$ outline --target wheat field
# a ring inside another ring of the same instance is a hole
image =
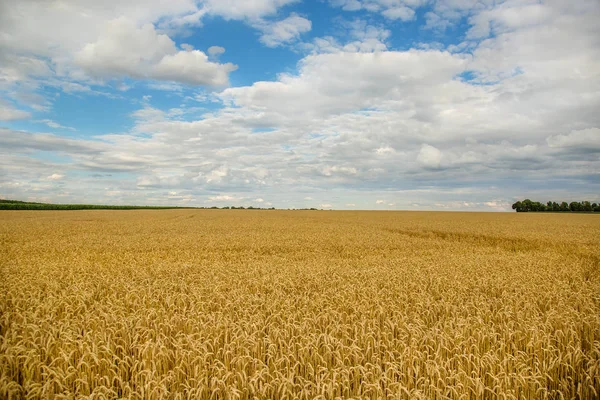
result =
[[[135,211],[5,211],[0,214],[0,398],[5,399],[349,399],[592,399],[600,397],[600,217],[595,215],[398,212],[201,210]]]

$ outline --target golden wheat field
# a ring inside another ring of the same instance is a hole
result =
[[[600,397],[600,217],[595,215],[388,212],[204,210],[131,211],[5,211],[0,214],[0,399],[73,399],[349,399],[592,399]]]

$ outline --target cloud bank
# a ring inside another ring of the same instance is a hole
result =
[[[240,205],[271,204],[282,207],[510,210],[510,202],[521,197],[560,200],[599,200],[600,173],[600,29],[595,22],[600,6],[597,2],[581,0],[567,4],[559,1],[451,2],[333,0],[323,6],[340,13],[328,32],[318,27],[311,13],[294,1],[177,1],[145,7],[119,2],[38,3],[26,1],[15,4],[1,3],[0,27],[0,121],[4,121],[0,133],[0,196],[35,200],[151,204],[168,203]],[[126,128],[89,133],[62,115],[52,115],[53,106],[64,96],[128,98],[132,106],[123,118],[130,122]],[[208,39],[203,51],[186,42],[205,25],[215,20],[250,29],[251,39],[273,55],[290,54],[269,78],[244,79],[247,70],[268,68],[264,60],[232,61],[242,51]],[[463,33],[444,42],[415,40],[398,46],[399,25],[417,23],[424,35],[440,35],[464,25]],[[55,29],[56,24],[66,25],[65,33]],[[152,96],[140,89],[150,87]]]

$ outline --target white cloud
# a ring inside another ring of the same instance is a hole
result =
[[[381,205],[381,204],[385,204],[386,201],[384,200],[376,200],[376,204]]]
[[[476,14],[491,8],[497,3],[493,0],[480,0],[476,1],[468,0],[435,0],[432,5],[432,11],[426,12],[426,23],[425,27],[429,29],[434,29],[442,31],[455,24],[465,17]],[[515,0],[508,0],[510,2]],[[527,2],[530,0],[523,0]]]
[[[87,44],[76,55],[76,63],[90,74],[102,78],[109,78],[126,76],[136,78],[165,80],[202,85],[226,85],[228,81],[228,74],[238,67],[230,63],[222,64],[209,61],[206,54],[197,50],[178,50],[175,44],[168,36],[157,32],[152,24],[147,24],[139,28],[131,21],[124,18],[119,18],[108,23],[105,31],[96,42]]]
[[[62,82],[61,85],[62,90],[66,93],[91,93],[92,91],[90,87],[88,86],[73,82]]]
[[[327,203],[323,203],[325,204],[320,204],[320,207],[323,208],[332,208],[333,206],[334,205]]]
[[[381,155],[387,155],[392,154],[397,152],[391,147],[389,146],[383,146],[381,147],[380,147],[375,150],[376,154]]]
[[[467,34],[467,38],[487,38],[491,33],[498,34],[543,24],[551,17],[551,9],[539,3],[528,3],[513,1],[501,4],[497,7],[473,15],[470,20],[472,25]]]
[[[436,169],[440,168],[441,163],[442,155],[441,151],[435,147],[427,144],[423,144],[417,157],[417,161],[425,168]]]
[[[0,38],[0,89],[8,90],[23,86],[22,89],[24,93],[29,93],[37,88],[36,84],[28,81],[28,78],[32,76],[41,79],[46,78],[52,75],[52,71],[45,61],[40,60],[32,56],[17,54],[10,49],[4,49]]]
[[[570,86],[580,79],[596,80],[600,71],[598,37],[600,30],[593,22],[593,16],[600,12],[600,3],[588,2],[574,4],[572,8],[555,2],[551,5],[523,6],[515,6],[509,9],[505,5],[475,16],[474,21],[488,21],[496,35],[481,42],[473,53],[474,57],[471,67],[483,81],[491,82],[524,74],[532,84],[538,87],[546,85],[553,90],[560,90],[557,84]],[[487,36],[490,32],[475,33],[471,36]],[[537,10],[534,14],[529,10],[532,6]],[[472,29],[482,30],[475,25]],[[543,15],[538,20],[536,14]]]
[[[239,200],[239,198],[227,195],[218,195],[216,196],[211,196],[207,199],[209,199],[209,201],[221,202],[226,201],[230,201]]]
[[[335,166],[327,165],[320,169],[322,175],[326,176],[339,175],[337,174],[346,175],[356,175],[358,171],[355,167],[341,166]]]
[[[368,12],[381,13],[381,15],[390,20],[397,20],[408,21],[413,19],[415,14],[415,9],[416,9],[428,3],[428,0],[329,0],[329,3],[334,7],[340,7],[345,11],[355,11],[364,10]]]
[[[398,7],[385,9],[381,14],[388,19],[395,20],[399,19],[403,21],[408,21],[414,18],[415,12],[412,8],[402,6]]]
[[[297,2],[299,0],[255,0],[251,1],[245,0],[206,0],[205,3],[212,14],[219,15],[227,19],[255,19],[274,14],[280,7]]]
[[[218,15],[227,19],[254,20],[274,14],[282,7],[298,0],[173,0],[169,1],[155,0],[129,0],[125,2],[118,0],[105,0],[101,2],[94,0],[80,0],[66,4],[57,0],[50,0],[42,2],[35,0],[21,0],[4,7],[0,16],[0,30],[6,33],[0,41],[0,46],[50,57],[59,54],[63,55],[77,51],[85,44],[94,42],[105,28],[105,22],[120,18],[126,18],[138,26],[160,22],[160,28],[168,32],[175,32],[179,29],[185,29],[190,26],[198,26],[205,15]]]
[[[162,31],[170,35],[175,35],[190,36],[193,32],[190,28],[203,26],[202,20],[208,13],[208,8],[202,8],[193,12],[180,15],[176,15],[169,18],[164,19],[158,23],[157,27]],[[180,46],[187,50],[191,50],[192,46],[187,44]]]
[[[174,81],[190,84],[207,85],[227,85],[229,81],[228,77],[229,73],[236,70],[237,66],[230,63],[224,64],[220,64],[208,61],[208,57],[201,51],[196,50],[192,51],[180,51],[172,55],[165,55],[150,74],[150,78]]]
[[[276,14],[279,8],[294,2],[293,0],[259,0],[250,2],[243,0],[129,0],[124,2],[116,0],[84,0],[65,2],[58,0],[39,1],[35,0],[21,0],[4,4],[0,13],[0,88],[13,100],[37,111],[50,111],[53,100],[41,87],[56,87],[68,93],[108,94],[90,89],[92,85],[104,84],[102,80],[122,77],[153,80],[163,79],[197,85],[228,85],[228,74],[237,67],[229,63],[216,63],[214,59],[208,60],[203,52],[195,51],[190,45],[182,44],[181,49],[175,48],[173,41],[168,35],[181,37],[191,33],[190,28],[202,26],[202,20],[208,16],[221,16],[227,19],[238,19],[250,24],[267,16]],[[0,110],[3,119],[27,118],[26,110]],[[121,82],[114,85],[124,89],[131,87]],[[170,89],[171,85],[158,84],[154,87]],[[30,100],[22,101],[16,97],[28,95]],[[31,97],[35,92],[40,99],[35,101]]]
[[[426,12],[425,17],[426,23],[424,27],[426,29],[440,31],[444,31],[452,26],[452,22],[446,19],[441,17],[441,16],[434,12]]]
[[[27,111],[17,109],[11,106],[9,103],[5,102],[0,98],[0,121],[10,121],[26,119],[31,117],[31,113]]]
[[[348,43],[343,46],[343,51],[358,52],[362,52],[383,51],[387,50],[387,41],[391,35],[391,31],[383,26],[369,24],[365,21],[358,19],[354,20],[354,21],[342,23],[342,27],[346,29],[350,39]]]
[[[600,151],[600,128],[590,128],[588,129],[578,130],[572,131],[568,134],[550,136],[546,140],[549,147],[554,148],[579,148],[588,151]]]
[[[319,37],[315,38],[309,43],[304,43],[302,47],[306,50],[315,54],[345,52],[377,52],[388,50],[387,40],[391,35],[391,31],[380,25],[373,25],[363,20],[356,19],[352,21],[338,20],[334,25],[339,32],[338,36],[344,38],[346,42],[341,42],[336,38],[331,36]]]
[[[298,40],[302,34],[310,31],[312,26],[311,21],[305,18],[295,14],[293,14],[282,20],[273,22],[261,21],[254,23],[254,27],[255,27],[263,32],[259,40],[268,47],[275,47]]]
[[[64,126],[50,119],[43,119],[41,120],[37,120],[34,122],[42,123],[53,129],[64,129],[73,131],[76,129],[75,128]]]
[[[424,93],[431,87],[435,87],[441,83],[451,81],[454,75],[462,71],[466,63],[463,58],[445,52],[412,50],[405,52],[353,53],[344,52],[340,53],[311,55],[301,60],[299,74],[295,76],[283,74],[277,82],[258,82],[248,87],[231,88],[224,91],[221,96],[225,101],[230,101],[239,106],[262,112],[264,117],[276,120],[280,118],[306,120],[340,113],[360,110],[364,108],[385,106],[386,102]]]
[[[491,201],[483,202],[483,205],[490,208],[495,211],[510,211],[512,206],[511,202],[505,201],[493,200],[495,201]],[[469,203],[467,206],[471,206]]]
[[[47,177],[47,179],[52,181],[56,181],[60,180],[64,178],[64,175],[55,173]]]
[[[220,46],[212,46],[208,48],[208,52],[209,56],[213,57],[217,57],[220,55],[225,53],[225,48],[224,48]]]

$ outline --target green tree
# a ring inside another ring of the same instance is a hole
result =
[[[543,204],[539,202],[532,202],[532,211],[537,212],[541,212],[546,211],[546,206]]]
[[[512,205],[512,209],[518,211],[516,212],[520,212],[524,211],[521,209],[523,208],[522,203],[521,201],[517,201]]]
[[[528,199],[517,201],[512,204],[512,209],[518,212],[600,212],[600,203],[587,201],[578,202],[576,201],[569,203],[563,201],[559,204],[558,202],[550,201],[543,203]]]

